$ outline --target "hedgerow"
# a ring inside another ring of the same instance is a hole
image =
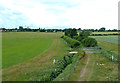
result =
[[[72,59],[72,63],[68,64],[68,65],[58,77],[57,75],[57,79],[56,77],[53,81],[59,81],[57,80],[61,81],[65,81],[68,80],[68,79],[72,72],[76,69],[76,65],[77,65],[80,59],[84,57],[84,53],[85,53],[81,48],[78,53],[79,54],[73,55]]]
[[[71,48],[76,48],[81,46],[82,45],[81,42],[80,42],[77,40],[71,38],[67,36],[63,36],[63,39],[69,44]]]
[[[68,54],[70,55],[66,55],[60,60],[55,64],[54,65],[51,70],[50,68],[49,71],[42,77],[40,81],[51,81],[56,78],[59,74],[63,72],[63,71],[68,65],[72,63],[74,59],[72,58],[74,58],[72,54]]]

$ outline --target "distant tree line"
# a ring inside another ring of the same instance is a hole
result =
[[[113,33],[107,34],[109,33],[105,34],[92,34],[89,36],[104,36],[115,35],[120,35],[120,33]]]
[[[32,29],[28,27],[27,28],[23,28],[23,26],[19,26],[19,28],[9,29],[4,28],[0,28],[1,31],[4,32],[64,32],[64,29],[47,29],[43,28],[45,29],[40,28],[36,29]]]
[[[108,30],[107,31],[105,27],[103,27],[99,29],[83,29],[83,31],[87,31],[96,32],[116,32],[120,31],[120,30],[115,29],[111,30],[110,29]],[[81,29],[78,29],[78,31],[81,31]]]
[[[65,32],[66,29],[47,29],[43,28],[45,29],[41,28],[36,29],[28,28],[30,27],[24,28],[23,26],[19,26],[19,28],[14,28],[10,29],[4,28],[0,28],[0,32]],[[115,29],[111,30],[109,30],[111,29],[107,30],[103,27],[99,29],[83,29],[79,28],[77,29],[73,28],[73,30],[71,27],[72,31],[71,30],[67,30],[66,34],[70,33],[73,33],[77,31],[80,32],[81,31],[85,31],[98,32],[115,32],[120,31],[120,30]],[[71,35],[72,38],[72,34]],[[76,35],[76,34],[75,33],[75,35]]]

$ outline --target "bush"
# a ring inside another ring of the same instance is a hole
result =
[[[64,36],[63,38],[70,46],[72,48],[80,47],[81,45],[81,43],[77,40],[71,38],[67,36]]]
[[[73,36],[73,40],[74,39],[78,40],[78,36]]]
[[[88,38],[89,35],[90,37],[91,32],[89,31],[83,31],[81,32],[80,32],[78,37],[77,40],[81,42],[83,39]]]
[[[82,40],[82,44],[86,47],[92,47],[97,46],[97,43],[96,39],[92,38],[86,38]]]

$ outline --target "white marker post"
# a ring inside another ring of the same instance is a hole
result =
[[[112,62],[114,58],[112,54]]]
[[[55,64],[55,58],[53,61],[53,64]]]

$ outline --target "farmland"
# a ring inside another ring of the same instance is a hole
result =
[[[69,50],[69,48],[60,37],[61,37],[62,33],[3,33],[3,41],[6,43],[3,43],[3,67],[4,65],[3,74],[3,80],[22,80],[38,80],[40,77],[36,75],[44,73],[45,74],[44,72],[51,71],[47,69],[49,68],[50,70],[53,60],[54,59],[58,60],[66,54],[69,53],[65,50]],[[15,54],[19,56],[20,57],[17,57],[14,55],[9,56],[10,54]],[[7,47],[8,46],[9,46],[12,45],[14,46],[10,49]],[[6,57],[10,57],[9,62],[8,64],[8,58],[4,58]],[[5,54],[6,52],[4,51],[10,51],[6,54]],[[8,43],[8,42],[10,43],[6,46],[7,45],[4,44]],[[40,47],[44,45],[46,46],[44,47]],[[17,59],[20,59],[18,63]],[[28,50],[26,51],[24,53],[24,50]],[[12,39],[14,40],[12,43]],[[30,45],[34,43],[34,45]],[[20,45],[24,45],[23,47]],[[17,50],[17,52],[15,51],[13,50]],[[6,64],[4,63],[6,60]],[[28,41],[26,40],[27,38],[28,40]],[[29,45],[31,46],[26,46]],[[42,48],[43,50],[40,49]],[[16,59],[16,60],[12,60],[15,59]],[[32,79],[31,77],[32,74]],[[14,44],[15,42],[15,46]],[[10,66],[9,64],[10,62]],[[17,43],[18,42],[20,43]],[[31,43],[28,43],[29,42]],[[46,44],[47,43],[49,44]],[[31,51],[28,51],[29,50]],[[12,50],[12,53],[11,52]],[[36,52],[33,52],[34,51]],[[22,55],[19,55],[20,54]],[[30,54],[32,55],[29,55]],[[28,55],[30,56],[27,56]]]
[[[118,55],[118,46],[120,45],[119,41],[118,36],[90,36],[94,38],[98,41],[98,45],[102,46],[103,48],[104,46],[104,49],[112,51]]]
[[[118,41],[118,36],[90,36],[98,40],[99,41],[105,42],[118,45],[119,44]]]
[[[92,32],[92,34],[115,34],[119,32],[117,32]]]
[[[78,81],[76,80],[83,81],[103,81],[101,80],[108,81],[114,81],[118,80],[118,64],[111,61],[111,55],[111,54],[105,52],[109,52],[112,51],[112,55],[114,55],[114,58],[117,59],[118,59],[118,36],[89,36],[96,39],[97,39],[98,45],[99,46],[103,48],[100,50],[98,50],[106,53],[87,53],[87,56],[83,59],[80,61],[79,62],[77,66],[76,65],[76,70],[74,71],[73,72],[68,79],[70,81]],[[110,58],[107,57],[109,57],[110,55]]]
[[[53,61],[55,58],[56,62],[58,62],[62,60],[60,59],[64,57],[64,55],[69,55],[69,50],[73,49],[69,47],[71,45],[66,44],[65,40],[66,41],[68,42],[70,41],[61,38],[61,35],[62,37],[63,33],[58,33],[32,32],[10,32],[8,33],[3,33],[2,43],[3,47],[2,46],[3,58],[2,57],[3,64],[2,62],[3,68],[3,72],[2,76],[3,76],[2,80],[5,81],[39,81],[44,78],[48,78],[52,71],[55,71],[55,64],[54,66]],[[86,53],[86,56],[80,60],[79,59],[81,56],[82,50],[80,50],[80,56],[74,56],[72,64],[68,65],[58,77],[57,77],[52,81],[112,81],[116,81],[118,76],[117,64],[108,59],[101,55],[104,55],[100,53]],[[115,36],[111,36],[111,38],[113,37],[115,38],[113,42],[112,40],[111,43],[107,42],[106,38],[104,38],[104,40],[101,38],[97,38],[100,36],[90,36],[96,38],[98,42],[98,45],[101,46],[105,47],[105,50],[111,50],[116,53],[118,52],[116,40],[117,37]],[[101,37],[105,37],[107,36],[103,36]],[[101,39],[102,41],[99,40]],[[100,65],[103,64],[105,65]],[[77,61],[77,65],[76,63]],[[76,68],[75,66],[76,64]]]

